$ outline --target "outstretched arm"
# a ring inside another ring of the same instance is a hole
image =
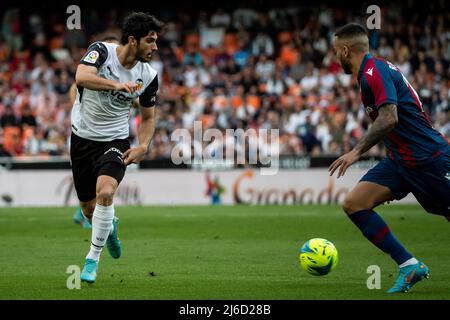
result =
[[[344,175],[348,167],[354,163],[366,152],[385,137],[390,131],[392,131],[398,122],[397,107],[393,104],[388,104],[379,108],[379,112],[378,116],[366,134],[358,143],[353,150],[334,161],[329,168],[330,176],[339,168],[339,170],[337,178]]]

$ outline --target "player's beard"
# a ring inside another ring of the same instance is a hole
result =
[[[148,63],[150,60],[150,58],[147,59],[144,51],[142,50],[141,49],[139,43],[137,47],[136,59],[139,61],[144,63]]]
[[[345,74],[352,74],[352,68],[349,57],[347,59],[341,58],[340,61],[342,67]]]
[[[345,60],[342,59],[341,61],[341,65],[345,74],[352,74],[352,70],[351,65],[349,61]]]

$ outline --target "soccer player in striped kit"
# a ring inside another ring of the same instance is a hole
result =
[[[365,110],[373,122],[367,133],[350,152],[338,158],[329,168],[330,176],[338,169],[337,177],[343,176],[349,166],[356,162],[364,153],[383,139],[387,150],[387,157],[366,173],[344,201],[343,208],[351,220],[361,231],[366,238],[385,253],[389,254],[399,267],[399,275],[393,287],[388,290],[389,293],[406,292],[416,283],[429,276],[429,267],[419,261],[410,253],[405,248],[393,234],[383,220],[373,209],[377,206],[388,201],[401,199],[411,192],[426,211],[431,213],[445,216],[450,222],[450,145],[443,136],[433,128],[429,119],[423,109],[417,93],[397,67],[387,61],[372,56],[369,52],[369,43],[367,33],[363,26],[352,23],[344,26],[335,32],[333,47],[345,73],[356,75],[360,87],[361,97]]]

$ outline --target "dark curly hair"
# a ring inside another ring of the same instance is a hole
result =
[[[142,12],[134,12],[125,17],[123,24],[122,31],[122,44],[127,44],[129,36],[133,36],[138,41],[143,37],[148,36],[149,32],[153,31],[157,33],[161,32],[165,24],[152,15]]]

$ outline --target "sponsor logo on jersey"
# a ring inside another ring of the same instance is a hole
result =
[[[371,76],[373,75],[373,68],[374,67],[370,68],[365,72]]]
[[[94,50],[95,51],[91,51],[85,56],[86,57],[82,60],[89,63],[95,63],[97,60],[99,56],[99,54],[98,52]]]
[[[128,96],[123,93],[119,91],[114,91],[110,90],[109,92],[113,99],[120,100],[118,101],[124,102],[128,102],[133,100],[133,98]]]

